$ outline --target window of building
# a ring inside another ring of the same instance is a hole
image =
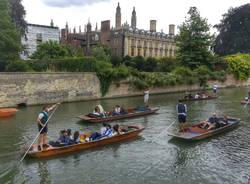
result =
[[[136,55],[141,56],[141,49],[139,48],[138,50],[138,54]]]
[[[144,55],[142,56],[147,57],[147,51],[148,50],[144,49]]]
[[[43,43],[42,42],[42,33],[37,33],[36,36],[36,40],[37,44]]]
[[[147,47],[147,41],[144,41],[144,47]]]
[[[134,56],[134,48],[131,48],[131,56]]]

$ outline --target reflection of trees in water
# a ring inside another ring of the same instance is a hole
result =
[[[51,182],[49,173],[48,168],[47,162],[38,162],[38,172],[40,179],[40,184],[50,184]]]
[[[178,147],[176,150],[176,155],[175,153],[176,157],[173,165],[175,169],[176,168],[177,168],[181,166],[186,166],[187,160],[188,158],[187,153],[188,155],[188,150],[184,148],[184,150],[182,147]]]

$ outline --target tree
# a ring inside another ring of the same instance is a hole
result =
[[[19,58],[19,53],[21,49],[20,33],[17,29],[13,22],[11,21],[11,17],[9,13],[9,7],[8,0],[1,0],[0,3],[0,28],[1,26],[0,33],[0,65],[7,61],[11,61],[15,60]],[[2,67],[1,71],[3,69]]]
[[[43,43],[39,45],[38,46],[36,52],[33,53],[31,57],[33,59],[59,59],[67,57],[71,57],[72,56],[67,47],[56,42],[50,40],[50,41]]]
[[[207,22],[207,19],[202,18],[197,8],[195,7],[191,7],[188,13],[189,16],[186,18],[185,22],[181,24],[179,28],[180,32],[178,36],[176,38],[178,50],[177,53],[177,57],[184,66],[189,66],[187,67],[195,68],[201,65],[206,65],[210,67],[211,67],[213,60],[213,55],[210,49],[213,43],[214,37],[210,33],[210,26]]]
[[[219,34],[216,39],[215,44],[214,50],[218,55],[222,55],[222,56],[226,55],[235,54],[239,52],[244,53],[250,53],[250,4],[245,4],[245,5],[238,7],[234,8],[230,8],[227,13],[223,15],[223,18],[219,24],[215,26],[219,32]]]
[[[92,54],[97,60],[110,61],[110,57],[111,53],[110,55],[111,52],[108,46],[104,45],[105,44],[101,44],[99,45],[98,45],[94,47],[91,49],[92,53]]]
[[[18,29],[20,29],[21,35],[24,35],[27,28],[27,24],[24,18],[24,17],[26,14],[25,10],[21,2],[23,1],[21,0],[8,0],[10,1],[11,11],[11,16],[12,20],[15,24]]]

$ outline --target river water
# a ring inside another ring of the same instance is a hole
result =
[[[241,118],[241,123],[238,128],[225,134],[201,141],[193,143],[175,140],[166,135],[166,129],[176,118],[175,106],[178,98],[182,97],[183,93],[159,95],[150,96],[150,104],[154,106],[159,106],[160,110],[159,114],[134,119],[124,120],[111,123],[144,125],[146,128],[138,139],[122,143],[119,143],[72,154],[49,159],[25,159],[20,165],[18,161],[21,157],[20,149],[25,145],[31,143],[37,133],[37,125],[34,121],[41,109],[41,106],[37,106],[20,109],[16,116],[8,119],[0,120],[0,184],[22,183],[39,184],[82,184],[86,183],[119,184],[164,184],[168,183],[175,184],[219,184],[223,183],[230,184],[250,184],[250,106],[245,108],[239,102],[247,93],[250,89],[248,88],[232,88],[219,91],[220,98],[216,100],[187,103],[188,109],[188,122],[192,124],[209,117],[214,110],[222,115],[227,114],[231,116]],[[132,107],[142,104],[143,100],[142,97],[129,98],[84,102],[61,104],[49,123],[49,135],[50,139],[57,139],[59,130],[70,128],[73,130],[78,130],[87,131],[98,130],[101,124],[94,124],[79,122],[76,116],[88,112],[93,109],[96,104],[102,104],[105,109],[111,109],[117,104],[121,104],[125,107]],[[170,128],[174,129],[178,127],[177,123]]]

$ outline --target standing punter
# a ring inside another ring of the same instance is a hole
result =
[[[50,107],[48,106],[44,106],[41,113],[39,113],[37,120],[38,125],[38,129],[40,133],[38,141],[38,150],[40,149],[42,151],[44,146],[45,146],[49,145],[47,143],[47,137],[48,127],[47,122],[49,118],[49,117],[48,113],[54,109],[55,109],[56,106],[60,104],[59,103],[57,104],[56,104]]]
[[[185,131],[185,127],[187,112],[187,108],[186,104],[183,104],[183,103],[179,101],[179,102],[176,107],[178,119],[179,123],[180,131],[184,131],[183,132]]]
[[[145,88],[144,93],[144,102],[146,108],[148,106],[149,94],[149,89],[147,88]]]

